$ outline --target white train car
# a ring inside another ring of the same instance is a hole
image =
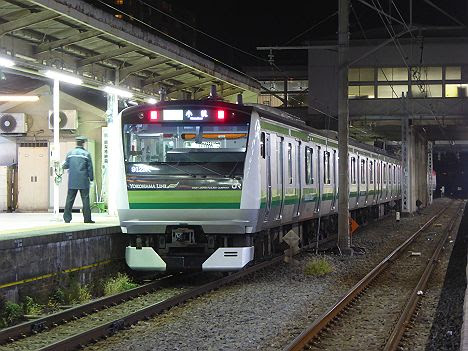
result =
[[[126,261],[131,269],[160,271],[195,269],[229,271],[241,269],[255,258],[272,254],[279,249],[282,236],[292,228],[300,235],[302,244],[312,243],[317,232],[324,236],[335,231],[338,197],[338,154],[336,133],[314,130],[299,119],[279,110],[260,105],[240,105],[211,100],[162,102],[156,105],[136,106],[123,110],[120,119],[122,135],[120,142],[120,188],[126,190],[119,192],[118,211],[122,229],[130,238],[126,251]],[[349,211],[359,221],[384,210],[391,204],[398,204],[400,197],[400,164],[399,160],[367,145],[351,141],[349,149],[350,181]]]

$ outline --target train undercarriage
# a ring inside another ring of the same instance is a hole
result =
[[[165,234],[131,234],[126,254],[127,262],[132,269],[139,270],[180,271],[198,270],[233,271],[241,269],[253,261],[262,260],[282,253],[289,247],[282,239],[292,229],[300,238],[299,247],[332,247],[336,241],[338,226],[338,217],[336,213],[323,217],[316,218],[298,223],[292,223],[254,233],[244,234],[205,234],[201,225],[167,226]],[[350,217],[361,226],[365,226],[370,222],[400,209],[400,200],[350,211]]]

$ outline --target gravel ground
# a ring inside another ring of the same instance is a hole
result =
[[[353,305],[337,322],[328,332],[323,333],[310,349],[315,351],[326,350],[335,350],[342,351],[361,350],[363,344],[370,350],[383,350],[387,341],[405,306],[410,295],[414,289],[435,249],[444,233],[450,219],[458,213],[459,203],[455,203],[436,221],[429,227],[420,233],[401,255],[394,259],[384,272],[374,280],[359,299],[355,300]]]
[[[455,242],[452,246],[453,250],[449,258],[445,260],[447,268],[440,298],[438,302],[434,320],[426,346],[426,351],[453,350],[459,350],[460,344],[461,329],[463,321],[463,305],[466,287],[467,244],[468,238],[468,212],[465,212],[461,222]]]
[[[364,248],[367,254],[350,257],[344,257],[329,255],[325,256],[334,267],[334,272],[322,277],[305,276],[304,267],[311,258],[316,257],[313,253],[306,253],[297,258],[297,262],[291,265],[281,264],[254,274],[238,282],[195,299],[188,303],[174,308],[162,315],[148,321],[142,322],[125,331],[87,348],[87,350],[212,350],[280,350],[307,326],[328,308],[382,259],[432,216],[449,203],[449,199],[440,199],[418,216],[404,218],[398,223],[389,217],[360,230],[353,238],[353,245]]]
[[[401,346],[403,351],[422,351],[459,350],[460,342],[460,329],[462,321],[463,302],[466,285],[465,269],[466,265],[466,239],[464,235],[468,226],[468,214],[466,211],[463,218],[458,220],[441,256],[438,264],[434,270],[414,320],[414,326],[406,332],[404,341]],[[460,220],[465,221],[460,226],[457,233],[456,227],[460,224]]]

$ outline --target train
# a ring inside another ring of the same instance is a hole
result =
[[[255,260],[273,255],[284,247],[283,238],[291,229],[300,237],[300,245],[308,245],[337,231],[338,178],[338,141],[336,132],[312,129],[302,120],[281,110],[258,104],[231,103],[212,99],[191,101],[163,101],[155,105],[138,105],[122,110],[117,123],[121,134],[117,151],[119,160],[118,171],[115,175],[119,188],[117,206],[120,225],[129,240],[125,253],[126,263],[134,271],[177,271],[194,270],[227,272],[240,270]],[[349,139],[349,214],[359,222],[367,221],[369,217],[383,215],[401,201],[401,163],[397,157],[375,147]]]

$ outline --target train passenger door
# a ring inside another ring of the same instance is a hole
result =
[[[297,162],[296,161],[295,180],[296,178],[295,184],[296,200],[294,208],[293,217],[297,217],[300,216],[300,208],[302,201],[302,168],[301,166],[302,162],[301,141],[297,141],[296,150],[295,156],[293,153],[293,157],[294,155]]]
[[[331,210],[335,209],[336,205],[336,201],[338,193],[337,171],[337,151],[333,149],[333,153],[332,162],[333,163],[332,176],[333,196],[331,204]]]
[[[265,159],[265,163],[266,185],[266,190],[265,188],[266,193],[265,214],[264,221],[267,221],[271,211],[272,201],[272,183],[271,160],[271,149],[270,134],[262,132],[262,136],[263,148],[263,152]]]
[[[284,205],[284,196],[285,194],[284,183],[284,138],[285,137],[277,136],[277,153],[278,157],[277,164],[277,185],[280,198],[279,210],[277,219],[281,219],[283,211]]]
[[[357,155],[357,163],[356,161],[357,169],[357,188],[356,201],[356,205],[358,206],[360,202],[361,184],[361,160],[359,155]]]
[[[365,198],[364,203],[366,204],[368,203],[369,193],[369,161],[367,157],[363,165],[364,167],[365,186]]]
[[[321,147],[317,145],[316,159],[316,163],[317,167],[315,167],[316,172],[315,178],[317,181],[316,185],[317,187],[316,205],[315,210],[316,213],[319,212],[322,198],[322,188],[323,184],[322,175],[322,170],[321,163],[322,165]]]

